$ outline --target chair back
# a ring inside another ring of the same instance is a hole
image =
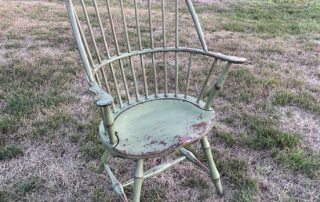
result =
[[[236,59],[221,54],[208,51],[203,32],[193,5],[192,0],[157,1],[145,0],[67,0],[67,8],[72,27],[89,82],[96,82],[115,98],[113,109],[122,109],[126,106],[148,100],[164,98],[183,99],[190,99],[197,104],[208,95],[207,89],[215,72],[218,61],[228,62],[228,69],[231,62],[237,63]],[[195,87],[190,90],[190,85]]]

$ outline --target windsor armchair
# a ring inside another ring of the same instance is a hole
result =
[[[205,41],[205,37],[193,5],[192,0],[158,1],[142,1],[104,0],[66,0],[67,9],[73,31],[90,87],[97,97],[96,104],[100,108],[102,121],[99,126],[99,135],[102,141],[106,146],[106,150],[101,159],[98,170],[101,171],[105,169],[111,180],[114,191],[120,196],[123,201],[128,201],[122,187],[133,185],[133,201],[140,201],[140,193],[143,180],[156,175],[185,159],[193,163],[210,175],[219,195],[223,194],[219,173],[215,165],[207,135],[212,127],[214,119],[214,112],[211,106],[214,98],[222,87],[232,64],[244,63],[246,59],[209,51]],[[136,165],[134,178],[122,184],[116,178],[108,165],[111,156],[120,157],[135,160]],[[173,161],[159,165],[146,171],[143,170],[144,159],[159,157],[178,150],[182,156]],[[194,154],[183,147],[188,144],[200,141],[209,165],[208,167],[199,161]],[[180,9],[190,17],[191,26],[187,27],[181,23]],[[191,39],[192,46],[182,45],[183,41],[190,39],[189,36],[180,39],[181,32],[187,35],[193,33],[195,37]],[[222,69],[214,82],[211,77],[219,66]],[[204,72],[204,79],[197,79],[197,72]],[[193,39],[198,38],[197,43]]]

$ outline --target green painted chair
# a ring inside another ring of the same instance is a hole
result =
[[[222,87],[232,64],[244,63],[246,59],[209,51],[206,44],[204,35],[193,5],[192,0],[158,1],[149,1],[142,2],[117,0],[66,0],[68,13],[76,41],[92,92],[96,93],[97,99],[96,103],[101,110],[102,121],[99,126],[99,134],[101,139],[106,146],[106,150],[99,166],[99,171],[106,170],[111,180],[113,189],[120,196],[123,201],[128,201],[122,187],[133,185],[133,201],[140,201],[140,195],[143,180],[156,175],[185,159],[193,163],[210,175],[219,195],[223,194],[219,173],[215,165],[207,135],[213,125],[214,119],[214,112],[211,105],[214,98]],[[118,181],[107,164],[111,156],[135,160],[136,165],[134,178],[122,184]],[[143,165],[145,159],[160,157],[178,150],[182,155],[174,161],[162,164],[148,170],[144,172]],[[200,48],[187,47],[180,45],[180,26],[189,31],[193,30],[199,41]],[[184,148],[188,144],[200,142],[208,162],[208,167],[199,161],[194,154]],[[199,81],[193,75],[197,69],[194,63],[203,64],[210,66],[205,73],[205,79]],[[179,20],[179,15],[181,8],[189,16],[193,27],[185,27]],[[222,70],[213,83],[211,78],[218,64],[222,65]],[[195,80],[199,83],[197,92],[189,90]],[[132,49],[132,41],[134,34],[136,51]],[[173,26],[169,25],[172,16]],[[173,44],[168,43],[172,38]],[[158,13],[162,17],[155,17]],[[146,43],[150,47],[143,47]],[[154,26],[155,21],[159,23]]]

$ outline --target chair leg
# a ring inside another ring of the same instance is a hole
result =
[[[140,202],[141,186],[142,188],[143,176],[144,173],[143,168],[143,159],[139,159],[138,161],[137,159],[136,165],[135,176],[134,180],[133,195],[133,202]]]
[[[104,171],[105,167],[104,165],[108,162],[111,157],[112,156],[108,150],[105,150],[105,151],[102,156],[101,159],[100,163],[99,164],[97,170],[98,173],[102,173],[100,172]]]
[[[121,199],[121,201],[126,202],[128,202],[127,198],[122,185],[116,178],[112,172],[110,168],[106,163],[105,165],[105,169],[111,180],[112,184],[112,188],[114,189],[115,193],[119,195]]]
[[[215,186],[217,190],[217,192],[221,197],[223,194],[222,186],[221,184],[220,175],[218,171],[214,162],[211,150],[210,144],[206,136],[202,138],[201,141],[202,148],[208,161],[211,177]]]

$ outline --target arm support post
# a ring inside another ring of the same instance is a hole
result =
[[[214,98],[218,92],[219,91],[220,91],[223,86],[225,80],[228,75],[231,64],[232,63],[228,62],[223,71],[219,76],[217,80],[214,83],[214,85],[209,94],[209,97],[207,101],[206,102],[205,109],[207,109],[207,111],[210,107]]]
[[[111,144],[116,144],[116,139],[114,127],[113,125],[114,121],[113,115],[110,109],[110,106],[113,102],[113,97],[111,96],[107,93],[101,88],[100,88],[98,84],[94,82],[93,82],[89,84],[91,85],[91,86],[90,90],[95,93],[97,97],[96,104],[101,107],[101,113],[105,129],[109,138],[110,145]]]
[[[101,107],[103,121],[104,123],[105,131],[106,131],[109,138],[109,141],[111,145],[116,144],[116,139],[115,132],[113,124],[114,124],[114,120],[113,115],[111,111],[109,106],[103,106],[105,107]]]

